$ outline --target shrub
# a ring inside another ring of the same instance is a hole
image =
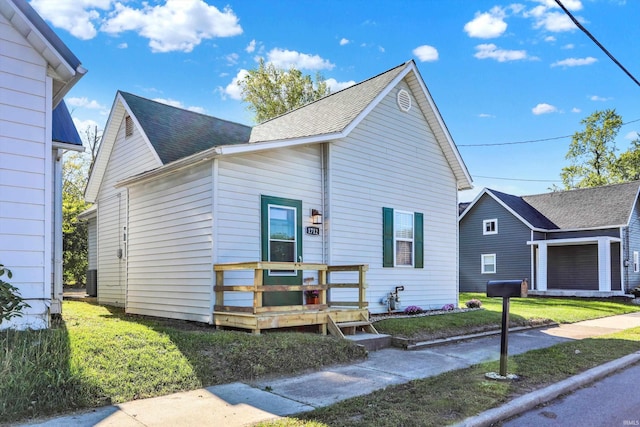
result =
[[[442,307],[443,312],[444,311],[453,311],[455,308],[454,304],[447,304]]]
[[[16,317],[21,317],[22,315],[21,311],[26,308],[30,307],[19,295],[19,290],[3,279],[2,276],[6,275],[7,279],[12,279],[12,272],[2,264],[0,264],[0,324],[4,321]]]
[[[480,300],[476,299],[472,299],[466,302],[466,307],[469,308],[481,308],[482,304]]]
[[[413,315],[414,314],[419,314],[423,312],[423,310],[421,307],[413,305],[412,305],[405,308],[404,313],[407,314]]]

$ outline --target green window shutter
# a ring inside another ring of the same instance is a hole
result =
[[[415,268],[424,268],[424,237],[423,218],[423,214],[415,212],[414,215],[414,264]]]
[[[383,208],[383,267],[394,267],[394,212],[392,208]]]

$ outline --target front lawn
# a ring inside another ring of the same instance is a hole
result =
[[[248,380],[268,375],[284,375],[365,358],[365,352],[352,342],[310,333],[267,333],[257,336],[244,332],[216,331],[213,327],[201,324],[124,315],[121,309],[99,306],[83,302],[64,301],[63,320],[55,328],[43,331],[0,331],[0,423],[70,411],[79,408],[100,406],[242,380]]]
[[[465,307],[465,302],[475,298],[482,302],[482,309],[478,310],[440,315],[417,317],[384,319],[375,323],[375,327],[379,332],[416,341],[440,338],[497,329],[501,326],[502,298],[489,298],[481,293],[460,293],[460,307]],[[510,303],[510,326],[535,326],[547,323],[573,323],[579,321],[627,313],[640,311],[640,306],[609,300],[527,297],[529,298],[511,298]]]

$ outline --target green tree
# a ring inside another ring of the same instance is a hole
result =
[[[247,75],[239,83],[242,93],[243,100],[249,104],[247,109],[254,113],[254,121],[259,123],[283,114],[330,94],[330,90],[320,73],[316,74],[315,81],[308,75],[303,75],[301,71],[293,67],[287,70],[275,67],[272,63],[265,63],[261,57],[257,69],[249,70]]]
[[[562,181],[566,189],[591,187],[621,182],[620,170],[615,152],[615,139],[623,123],[621,116],[616,113],[614,108],[601,111],[597,111],[581,121],[581,124],[585,126],[584,130],[576,132],[572,137],[572,141],[565,158],[571,161],[571,165],[563,168],[561,174]]]
[[[12,277],[12,272],[2,264],[0,264],[0,325],[4,321],[16,317],[22,317],[22,310],[31,307],[22,298],[18,289],[12,285],[1,276],[5,276],[10,280]]]
[[[63,166],[63,193],[62,197],[63,223],[63,266],[64,284],[70,284],[81,285],[85,283],[86,271],[88,262],[87,253],[87,226],[86,222],[78,220],[77,216],[90,206],[84,200],[84,189],[86,185],[89,163],[87,158],[81,153],[65,154],[65,160]]]
[[[629,181],[640,180],[640,136],[631,142],[631,147],[625,152],[620,154],[618,158],[618,168],[620,177],[624,181]]]

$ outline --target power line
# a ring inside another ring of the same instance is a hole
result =
[[[560,0],[554,0],[563,10],[579,29],[581,29],[601,50],[617,65],[640,87],[640,83],[615,57],[580,23],[578,21],[561,2]]]
[[[561,180],[554,180],[532,179],[520,179],[514,178],[498,177],[484,176],[472,174],[473,177],[489,179],[503,180],[510,181],[516,181],[537,182],[547,182],[551,183],[562,182]]]
[[[514,142],[492,143],[468,144],[456,144],[457,147],[472,147],[493,146],[497,146],[512,145],[533,143],[549,141],[561,139],[568,138],[572,137],[574,135],[565,135],[567,136],[562,136],[531,140],[519,141]],[[622,126],[629,124],[640,121],[640,119],[636,119],[624,123],[620,126]]]

